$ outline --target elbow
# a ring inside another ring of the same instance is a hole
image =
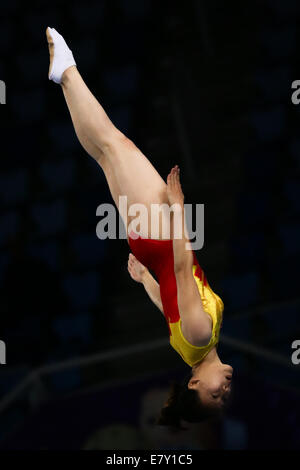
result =
[[[179,275],[186,273],[187,267],[186,263],[182,262],[180,263],[175,263],[174,266],[174,271],[176,276]]]
[[[174,267],[175,275],[185,274],[186,273],[191,271],[192,270],[193,262],[192,252],[187,252],[185,257],[179,261],[178,262],[174,262]]]

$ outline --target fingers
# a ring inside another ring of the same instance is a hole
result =
[[[168,176],[168,178],[172,181],[173,181],[178,178],[179,180],[179,177],[180,169],[178,165],[175,165],[171,170]]]
[[[171,170],[167,178],[167,182],[170,187],[170,189],[175,189],[179,187],[180,187],[180,169],[178,165],[175,165]]]
[[[128,266],[132,266],[133,262],[133,256],[130,252],[128,259]]]
[[[130,275],[134,274],[133,273],[134,265],[134,261],[130,259],[128,259],[128,261],[127,268]]]
[[[131,253],[129,254],[128,263],[128,269],[131,268],[129,269],[133,268],[134,265],[137,260],[136,260],[135,256]]]
[[[134,255],[131,253],[129,255],[128,262],[129,262],[133,263],[136,259]]]

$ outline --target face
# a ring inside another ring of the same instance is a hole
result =
[[[222,408],[225,404],[230,394],[233,371],[232,367],[226,364],[214,365],[202,371],[197,378],[191,379],[189,387],[196,389],[203,404],[210,407]]]

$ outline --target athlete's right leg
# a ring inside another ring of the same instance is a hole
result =
[[[76,66],[71,66],[64,71],[61,81],[63,91],[71,116],[75,130],[79,140],[85,149],[101,166],[105,174],[114,200],[118,207],[119,195],[126,195],[128,206],[136,203],[140,203],[146,206],[150,216],[152,203],[163,204],[169,204],[166,192],[166,184],[153,166],[140,150],[113,125],[102,107],[89,90],[79,73]],[[50,55],[52,59],[55,52],[51,34],[47,29],[47,37],[49,45]],[[169,218],[165,216],[165,224],[169,224]],[[158,238],[162,237],[161,225]],[[151,237],[151,233],[148,232],[147,236]],[[148,222],[150,228],[150,218]]]

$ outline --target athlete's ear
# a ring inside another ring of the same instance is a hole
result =
[[[199,382],[199,379],[193,378],[191,378],[188,383],[188,389],[196,389]]]

